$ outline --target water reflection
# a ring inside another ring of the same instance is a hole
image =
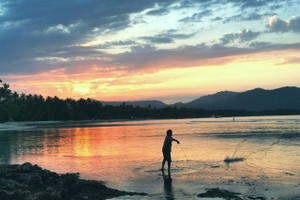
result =
[[[10,157],[11,148],[12,144],[11,146],[11,141],[9,139],[8,135],[0,132],[0,164],[3,163],[7,164],[8,163],[10,162],[10,159],[11,155]]]
[[[0,132],[0,163],[3,163],[8,164],[15,161],[15,159],[19,157],[24,155],[31,154],[43,151],[44,147],[43,143],[45,139],[44,131],[31,131],[26,132],[18,131],[9,131],[5,132]]]
[[[167,176],[164,171],[165,170],[162,170],[162,174],[164,182],[164,190],[165,196],[167,200],[172,200],[176,199],[174,197],[172,183],[171,173],[169,170]]]
[[[299,121],[276,122],[272,121],[254,122],[243,121],[227,122],[220,122],[216,123],[204,122],[199,123],[184,119],[168,124],[166,120],[161,123],[144,123],[128,126],[112,126],[72,128],[60,128],[42,129],[27,131],[20,131],[0,132],[0,163],[19,163],[30,162],[59,173],[74,172],[80,172],[82,178],[106,181],[108,186],[120,189],[142,192],[162,194],[168,199],[180,198],[184,191],[190,190],[192,181],[197,185],[204,185],[208,182],[215,182],[238,181],[242,183],[252,180],[276,183],[295,184],[298,188],[300,174],[299,167],[299,154],[300,150],[299,141],[300,125]],[[172,128],[177,139],[181,141],[182,148],[178,145],[174,145],[173,150],[174,169],[172,166],[172,174],[176,179],[176,190],[174,191],[171,174],[162,174],[163,184],[160,177],[162,172],[157,170],[161,167],[161,147],[164,140],[166,129]],[[222,160],[227,156],[245,157],[245,161],[233,163],[228,167]]]

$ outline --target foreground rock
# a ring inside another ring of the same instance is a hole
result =
[[[204,198],[220,198],[228,200],[242,200],[246,199],[257,200],[266,200],[266,198],[262,197],[247,196],[243,196],[239,193],[231,192],[226,190],[222,190],[218,188],[210,188],[212,189],[208,189],[205,193],[199,194],[198,193],[197,197]]]
[[[79,179],[79,174],[59,174],[43,169],[37,165],[33,165],[30,163],[25,163],[21,165],[0,165],[0,200],[20,199],[33,200],[63,200],[98,199],[104,199],[126,195],[146,195],[142,193],[138,193],[121,191],[115,189],[107,188],[102,182]]]

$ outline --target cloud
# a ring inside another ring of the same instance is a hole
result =
[[[179,22],[201,22],[202,18],[205,17],[212,15],[212,11],[210,10],[205,10],[203,11],[198,13],[194,13],[192,16],[183,18],[184,19],[180,19]]]
[[[169,9],[167,8],[158,8],[160,9],[151,10],[146,13],[146,15],[164,15],[169,13]]]
[[[267,28],[269,28],[269,31],[272,32],[287,32],[291,31],[296,32],[300,32],[300,16],[289,18],[291,19],[286,20],[282,20],[276,17],[278,16],[274,15],[273,17],[269,18],[269,25],[267,25]]]
[[[259,7],[264,6],[268,3],[264,0],[243,0],[239,1],[234,1],[238,3],[236,4],[240,4],[242,8],[255,7]]]
[[[77,56],[79,52],[89,56],[100,56],[103,54],[96,48],[105,48],[105,46],[99,46],[92,49],[78,47],[79,45],[90,41],[97,37],[116,33],[131,26],[131,20],[130,15],[134,13],[139,13],[147,9],[157,7],[167,7],[175,2],[168,0],[131,0],[130,3],[120,0],[109,1],[87,0],[86,1],[78,0],[68,1],[54,0],[42,2],[34,0],[23,1],[15,0],[17,1],[3,0],[1,2],[2,8],[0,16],[0,74],[15,73],[35,73],[49,69],[53,69],[56,67],[48,62],[37,61],[37,59],[44,57],[50,57],[58,55],[68,55],[72,58]],[[115,44],[106,43],[106,46]]]
[[[140,39],[144,40],[151,43],[161,44],[168,43],[173,43],[174,41],[174,39],[169,37],[156,36],[152,37],[148,36],[143,36],[145,37],[140,37]]]
[[[125,39],[127,40],[121,40],[106,42],[102,44],[93,46],[93,48],[97,47],[99,49],[103,49],[112,48],[125,46],[125,47],[133,45],[136,45],[137,43],[137,42],[130,39]]]
[[[254,42],[250,44],[250,48],[252,49],[252,52],[263,52],[283,50],[299,50],[300,48],[300,43],[285,43],[279,44],[275,43],[263,42]]]
[[[210,20],[213,21],[220,21],[224,19],[219,16],[216,17]]]
[[[267,16],[273,15],[275,13],[268,12],[260,14],[258,10],[255,10],[249,13],[243,13],[245,12],[235,15],[234,15],[225,19],[224,22],[225,23],[239,21],[253,21],[260,20],[266,17]]]
[[[187,39],[192,37],[196,34],[194,33],[188,33],[190,34],[184,33],[177,33],[177,31],[173,29],[169,30],[168,30],[163,33],[155,35],[156,36],[146,36],[140,37],[138,38],[148,42],[156,44],[171,43],[172,43],[177,39]]]
[[[290,44],[255,43],[251,43],[250,47],[227,47],[222,44],[214,45],[210,46],[204,43],[193,46],[183,46],[176,49],[158,49],[151,46],[137,46],[129,51],[117,55],[112,58],[111,65],[115,65],[124,66],[124,70],[133,71],[139,71],[152,72],[160,69],[173,68],[180,68],[198,66],[203,66],[218,65],[225,64],[234,60],[241,55],[272,51],[283,50],[291,49],[300,50],[300,43]]]
[[[300,64],[300,57],[292,57],[284,59],[285,60],[277,65],[295,64]]]
[[[281,4],[281,7],[284,1],[282,0],[274,0],[270,1],[262,0],[227,0],[227,2],[229,2],[241,7],[242,9],[251,8],[260,8],[264,6],[277,6],[275,7],[279,8]]]
[[[188,27],[179,22],[198,22],[208,15],[215,20],[222,20],[213,13],[223,4],[229,5],[228,8],[245,7],[250,8],[242,15],[235,15],[236,19],[245,20],[257,20],[262,18],[265,14],[256,11],[261,5],[276,6],[280,5],[277,0],[272,2],[266,1],[202,0],[133,0],[129,1],[119,0],[108,1],[100,0],[78,0],[68,1],[54,0],[41,2],[36,0],[1,0],[0,27],[0,75],[15,74],[35,74],[64,69],[61,73],[79,73],[80,69],[97,70],[140,70],[153,68],[153,70],[161,68],[182,67],[198,65],[200,60],[202,65],[208,65],[214,63],[230,62],[231,57],[243,52],[247,53],[262,49],[269,51],[268,47],[277,49],[269,43],[265,46],[253,43],[250,48],[225,47],[225,45],[235,41],[246,42],[254,40],[260,33],[249,30],[243,30],[239,33],[227,34],[221,39],[222,43],[215,45],[207,45],[208,43],[197,44],[203,38],[198,38],[194,41],[188,39],[189,45],[180,47],[176,46],[178,43],[183,44],[185,39],[193,38],[199,30],[198,26]],[[278,19],[273,20],[269,28],[273,31],[290,31],[299,32],[299,16],[286,21]],[[152,28],[152,15],[159,16],[169,13],[171,17],[167,19],[161,16],[168,24]],[[207,25],[203,22],[203,29],[215,31],[213,35],[218,35],[218,31],[223,27],[214,27],[214,22]],[[170,44],[168,49],[159,49],[157,44]],[[187,16],[186,12],[192,10],[199,10]],[[277,28],[281,21],[283,29]],[[146,27],[145,31],[136,29]],[[82,44],[89,44],[93,46],[82,46]],[[93,45],[94,40],[99,45]],[[176,40],[184,40],[177,43]],[[183,14],[188,17],[182,18]],[[228,11],[228,15],[233,14]],[[291,48],[287,44],[286,48]]]
[[[222,44],[227,44],[236,41],[236,40],[240,42],[248,42],[255,39],[261,33],[257,32],[254,32],[249,29],[243,29],[236,33],[230,33],[226,34],[220,39],[222,42]]]
[[[294,4],[297,5],[294,1],[280,0],[264,1],[266,0],[226,0],[227,4],[230,3],[234,6],[233,7],[237,8],[236,13],[237,14],[230,15],[225,18],[224,19],[224,23],[239,21],[239,22],[248,21],[252,21],[261,20],[271,15],[275,15],[277,11],[284,7],[284,6],[288,5],[290,6]]]

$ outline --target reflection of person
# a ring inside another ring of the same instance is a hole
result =
[[[169,171],[168,175],[165,175],[164,171],[162,171],[162,175],[164,180],[164,189],[165,195],[167,200],[174,200],[174,195],[172,189],[172,181],[171,174]]]
[[[164,170],[165,161],[168,161],[168,170],[170,170],[171,164],[171,153],[172,141],[176,141],[178,145],[180,142],[172,137],[172,131],[170,128],[167,132],[167,136],[165,138],[162,150],[163,154],[162,168],[160,169]]]

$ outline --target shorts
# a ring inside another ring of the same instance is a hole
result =
[[[163,150],[163,159],[166,161],[171,162],[171,152],[167,150]]]

